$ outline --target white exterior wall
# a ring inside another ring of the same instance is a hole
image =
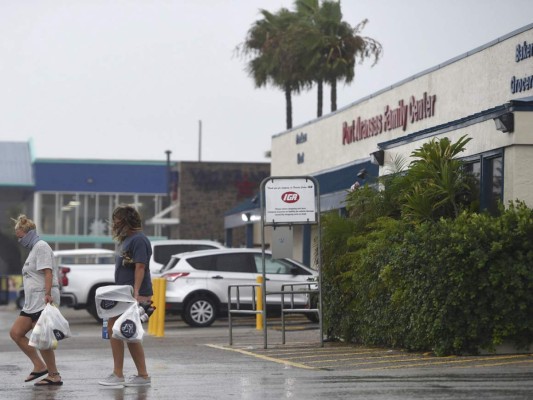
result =
[[[502,105],[512,100],[533,96],[533,87],[518,93],[511,93],[511,80],[513,76],[522,79],[533,75],[533,56],[516,63],[515,59],[517,44],[533,43],[533,24],[527,27],[488,44],[428,70],[330,114],[272,137],[271,176],[293,176],[312,175],[359,161],[369,160],[371,152],[378,150],[378,144],[459,120]],[[472,139],[461,156],[475,155],[497,149],[504,149],[504,204],[516,199],[524,200],[529,207],[533,207],[533,179],[529,160],[533,160],[533,112],[520,112],[514,111],[514,133],[504,133],[497,130],[493,120],[489,120],[447,132],[436,137],[447,137],[452,141],[456,141],[465,134]],[[359,117],[364,120],[384,115],[385,107],[397,108],[401,100],[408,104],[412,96],[419,100],[425,93],[429,96],[436,96],[434,115],[418,121],[408,120],[405,131],[400,127],[348,144],[343,144],[343,122],[350,124]],[[410,153],[432,138],[426,138],[387,148],[385,152],[385,164],[380,169],[380,175],[388,173],[393,160],[399,156],[409,162]],[[301,259],[303,244],[302,229],[296,229],[294,233],[294,259]],[[316,226],[313,225],[311,249],[315,248],[317,236]],[[298,144],[296,138],[304,135],[307,139]],[[311,265],[317,267],[312,249]]]
[[[377,144],[460,119],[501,105],[511,100],[533,95],[533,89],[513,94],[510,89],[511,77],[524,78],[533,74],[533,57],[515,62],[516,45],[526,42],[533,43],[533,26],[527,30],[468,53],[427,72],[417,75],[371,97],[357,102],[336,112],[273,137],[272,144],[272,176],[293,176],[307,175],[330,169],[359,160],[367,159],[370,153],[377,150]],[[366,120],[373,117],[383,115],[386,105],[396,109],[400,100],[408,103],[412,95],[419,100],[425,92],[429,96],[436,95],[435,115],[412,123],[409,119],[405,132],[401,127],[349,144],[343,145],[342,127],[344,122],[350,123],[359,117]],[[474,138],[468,146],[468,153],[473,154],[511,145],[517,140],[533,143],[531,139],[516,134],[519,128],[515,117],[515,134],[504,134],[496,130],[494,123],[487,122],[446,134],[452,141],[465,134]],[[406,157],[423,143],[418,141],[411,144],[393,149]],[[296,145],[296,136],[303,133],[307,134],[307,141]],[[297,163],[298,154],[304,154],[304,163]],[[386,151],[388,161],[394,152]],[[387,171],[386,165],[381,172]]]
[[[533,175],[531,172],[531,162],[533,158],[533,113],[515,112],[515,133],[513,133],[516,145],[506,149],[504,159],[504,205],[510,201],[519,200],[524,201],[529,207],[533,207]],[[519,132],[519,135],[514,134]]]

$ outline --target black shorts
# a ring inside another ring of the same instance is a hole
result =
[[[39,311],[35,313],[32,313],[30,314],[23,311],[21,311],[19,315],[24,317],[28,317],[31,318],[32,322],[36,322],[39,318],[43,310]]]

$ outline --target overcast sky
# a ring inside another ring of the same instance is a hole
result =
[[[285,100],[282,92],[273,88],[256,89],[245,70],[245,61],[235,55],[234,50],[244,39],[252,23],[260,17],[258,10],[262,8],[275,12],[281,7],[294,8],[292,0],[0,0],[0,141],[32,141],[35,158],[66,158],[136,160],[166,160],[165,150],[171,150],[172,161],[199,160],[199,121],[202,121],[201,161],[268,161],[263,154],[270,149],[272,136],[285,130]],[[370,21],[362,33],[382,43],[384,54],[378,64],[370,69],[370,62],[356,66],[356,78],[350,86],[339,85],[338,108],[342,107],[415,74],[466,52],[533,22],[533,0],[343,0],[342,4],[343,18],[354,26],[366,17]],[[307,122],[316,116],[316,89],[293,97],[293,126]],[[324,113],[329,112],[329,100],[324,102]]]

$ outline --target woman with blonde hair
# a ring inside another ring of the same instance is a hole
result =
[[[25,301],[23,308],[10,329],[10,336],[33,364],[33,369],[24,382],[32,381],[47,374],[47,377],[37,382],[34,386],[56,386],[64,384],[56,366],[54,349],[41,349],[39,354],[35,348],[29,345],[27,334],[34,326],[46,305],[51,302],[59,306],[60,298],[57,269],[53,261],[53,252],[50,246],[38,236],[35,223],[25,215],[19,215],[18,219],[13,219],[15,226],[15,233],[20,244],[30,251],[22,269],[23,282]]]

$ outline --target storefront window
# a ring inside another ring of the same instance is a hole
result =
[[[148,220],[161,211],[161,196],[155,195],[137,195],[86,193],[43,193],[39,195],[41,220],[40,222],[41,232],[45,234],[63,236],[84,236],[107,237],[111,234],[110,225],[113,209],[120,204],[131,204],[138,208],[143,218],[143,229],[148,236],[161,236],[161,227],[157,225],[147,224]]]
[[[464,160],[465,164],[465,169],[470,175],[474,181],[475,190],[474,197],[478,199],[480,210],[486,210],[492,214],[498,213],[498,203],[503,200],[503,159],[502,150],[493,152],[487,153],[474,157],[470,157]]]
[[[95,215],[97,216],[94,221],[90,224],[90,234],[96,236],[106,236],[110,235],[110,227],[112,211],[112,197],[106,193],[101,195],[96,195],[98,200]]]
[[[487,193],[487,207],[488,211],[492,214],[496,214],[498,211],[498,203],[502,201],[503,195],[503,170],[502,157],[497,157],[491,158],[487,160],[487,170],[490,175],[488,178],[489,187],[486,189],[490,189],[490,192]]]
[[[39,229],[44,233],[54,234],[56,231],[56,221],[57,217],[56,210],[56,194],[48,194],[44,193],[40,195],[41,213],[41,219]]]

